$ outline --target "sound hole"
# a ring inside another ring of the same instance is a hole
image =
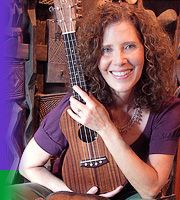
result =
[[[89,143],[94,141],[97,137],[97,133],[94,131],[84,126],[80,126],[78,133],[78,135],[81,141],[82,140],[84,142]]]

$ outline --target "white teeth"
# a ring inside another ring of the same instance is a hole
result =
[[[116,71],[112,71],[112,74],[116,76],[123,76],[128,74],[132,71],[131,70],[127,70],[127,71],[118,72]]]

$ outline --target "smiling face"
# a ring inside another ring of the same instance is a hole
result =
[[[140,78],[141,76],[144,64],[144,47],[140,40],[137,32],[135,27],[131,23],[126,21],[114,23],[106,27],[103,37],[102,49],[102,53],[99,65],[99,69],[103,77],[107,83],[118,96],[126,95],[130,94],[132,90]]]

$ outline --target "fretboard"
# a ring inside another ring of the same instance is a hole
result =
[[[63,34],[63,38],[65,47],[66,54],[68,62],[68,67],[69,71],[70,79],[71,86],[76,85],[80,86],[84,91],[87,91],[87,86],[85,82],[85,78],[83,72],[81,63],[80,58],[77,47],[77,42],[75,32],[71,32],[73,33],[67,33]],[[79,100],[82,101],[82,100],[78,94],[73,91],[73,95]]]

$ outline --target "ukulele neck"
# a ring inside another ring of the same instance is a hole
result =
[[[85,82],[85,78],[83,72],[81,63],[79,53],[77,47],[77,43],[76,36],[75,32],[70,32],[72,33],[65,33],[64,32],[63,37],[65,48],[66,54],[68,62],[68,66],[70,78],[71,86],[76,85],[78,85],[82,90],[87,91],[87,86]],[[80,96],[75,92],[73,90],[73,96],[82,102],[82,100]]]

